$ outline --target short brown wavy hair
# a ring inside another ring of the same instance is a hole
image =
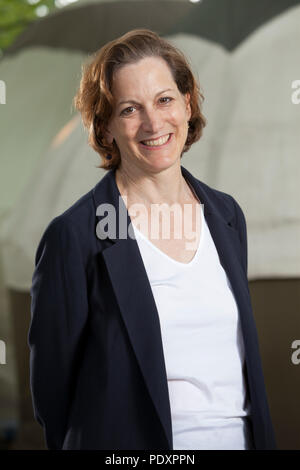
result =
[[[154,32],[148,29],[134,29],[105,45],[97,52],[92,55],[92,60],[82,65],[82,76],[79,87],[73,101],[75,108],[81,113],[82,121],[88,132],[88,143],[102,157],[102,164],[98,167],[109,170],[119,167],[121,159],[120,151],[114,140],[111,144],[105,141],[105,132],[114,108],[114,99],[112,92],[113,75],[116,70],[126,65],[134,63],[146,57],[159,57],[165,60],[170,69],[175,82],[179,90],[183,95],[190,93],[191,117],[189,123],[188,135],[181,155],[189,149],[193,143],[200,139],[202,131],[206,124],[206,120],[201,111],[204,97],[187,60],[181,51]],[[111,155],[110,159],[105,158],[107,154]]]

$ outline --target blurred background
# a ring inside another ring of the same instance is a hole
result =
[[[104,171],[96,168],[101,158],[87,145],[87,135],[71,103],[81,78],[81,64],[94,52],[107,42],[134,28],[145,27],[156,31],[180,48],[186,55],[200,83],[205,99],[203,111],[208,123],[203,136],[183,157],[182,164],[198,178],[215,188],[233,195],[244,211],[248,230],[249,284],[259,340],[268,398],[279,449],[300,449],[300,408],[298,404],[300,389],[300,360],[292,360],[296,340],[300,340],[300,158],[300,0],[140,0],[136,1],[118,0],[0,0],[0,316],[0,449],[46,449],[42,427],[34,420],[29,382],[29,352],[27,337],[30,320],[30,290],[37,245],[48,223],[94,186],[104,176]]]

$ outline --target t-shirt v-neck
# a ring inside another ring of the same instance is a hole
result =
[[[201,224],[201,228],[200,239],[199,238],[197,249],[192,259],[187,263],[181,262],[176,260],[170,256],[160,249],[150,241],[148,237],[147,237],[132,223],[133,228],[136,236],[141,239],[153,250],[171,263],[178,266],[187,267],[192,266],[197,260],[203,244],[204,234],[204,220],[203,209],[200,203]],[[192,243],[191,241],[187,243]]]

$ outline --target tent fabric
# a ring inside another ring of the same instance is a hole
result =
[[[34,267],[34,257],[36,248],[41,235],[52,218],[62,212],[83,194],[93,187],[105,173],[95,166],[100,164],[100,158],[87,144],[87,135],[79,121],[79,117],[75,116],[61,132],[62,138],[58,135],[43,159],[39,162],[18,202],[15,209],[3,224],[1,235],[3,243],[2,257],[6,285],[21,290],[29,290],[31,283],[31,279]],[[75,127],[78,132],[74,132]]]
[[[45,153],[55,135],[70,118],[76,114],[72,106],[72,99],[75,93],[81,73],[81,64],[86,56],[80,53],[53,50],[38,47],[22,51],[15,55],[3,58],[0,62],[0,77],[6,84],[6,104],[0,107],[1,164],[0,181],[0,218],[15,205],[37,163]]]
[[[300,240],[299,181],[300,174],[299,155],[300,142],[299,123],[299,107],[291,102],[292,83],[299,75],[300,6],[298,6],[261,28],[237,49],[231,58],[233,74],[231,84],[236,91],[233,99],[228,106],[230,124],[222,143],[222,150],[217,156],[218,162],[214,180],[218,187],[229,188],[237,196],[247,216],[250,260],[249,269],[249,278],[256,279],[267,277],[298,277],[300,272]]]
[[[300,215],[297,206],[298,195],[297,174],[299,135],[296,131],[297,108],[291,105],[289,94],[290,78],[296,77],[296,46],[299,35],[296,25],[300,18],[300,6],[257,31],[231,55],[221,47],[193,36],[180,35],[169,37],[187,56],[201,84],[205,97],[204,113],[209,122],[203,136],[183,158],[182,164],[197,177],[212,186],[233,195],[243,209],[247,220],[249,257],[248,279],[268,277],[298,277],[300,269],[300,250],[297,250],[300,231]],[[34,251],[47,223],[93,186],[103,174],[90,165],[88,156],[98,159],[97,154],[87,146],[85,134],[79,121],[62,145],[50,150],[32,177],[25,192],[21,197],[22,205],[16,207],[5,223],[2,231],[4,272],[7,285],[17,289],[26,289],[30,287],[33,268]],[[279,47],[284,58],[286,67],[282,67],[277,55]],[[272,79],[275,70],[276,82]],[[277,42],[274,48],[275,37]]]

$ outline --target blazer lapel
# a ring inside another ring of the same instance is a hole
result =
[[[116,235],[109,238],[113,243],[103,251],[103,256],[117,301],[134,351],[147,388],[165,433],[167,444],[171,450],[173,446],[170,405],[165,364],[159,318],[155,302],[140,252],[136,240],[131,238],[128,233],[128,226],[131,221],[128,212],[119,192],[115,181],[114,172],[110,171],[93,189],[96,207],[104,203],[109,203],[116,208]],[[124,212],[126,220],[125,224],[128,236],[123,238],[118,236],[121,231],[124,237],[124,222],[122,229],[119,222],[124,219]]]
[[[164,430],[169,447],[173,449],[171,414],[166,371],[159,318],[155,302],[140,252],[136,240],[129,236],[128,228],[131,221],[115,181],[115,172],[111,169],[93,189],[94,201],[97,208],[101,204],[111,204],[116,210],[116,233],[108,235],[111,243],[103,252],[103,256],[120,310],[134,351],[148,390]],[[204,207],[204,215],[218,253],[220,261],[230,281],[240,312],[244,313],[249,297],[245,275],[239,258],[240,244],[237,231],[230,225],[235,216],[233,206],[228,205],[207,186],[192,176],[185,168],[181,167],[182,174],[191,184]],[[241,314],[242,330],[246,327]],[[118,235],[123,232],[122,238]],[[124,236],[124,225],[126,232]],[[123,222],[123,227],[119,226]]]

